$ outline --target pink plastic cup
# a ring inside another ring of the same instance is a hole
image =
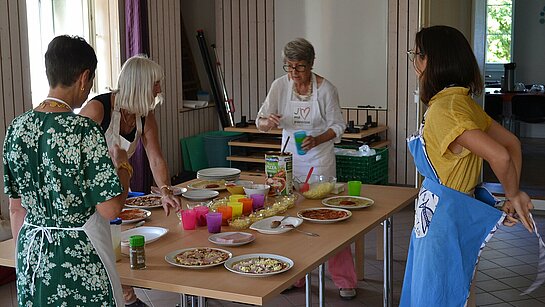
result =
[[[194,230],[196,225],[196,211],[192,209],[188,209],[190,210],[183,210],[181,216],[182,214],[182,219],[183,229],[186,230]]]
[[[222,217],[222,213],[216,212],[210,212],[205,215],[206,217],[208,232],[211,233],[217,233],[221,232]]]
[[[196,222],[197,226],[206,226],[207,224],[206,218],[205,215],[209,212],[209,208],[205,206],[198,206],[194,208],[194,209],[196,213]]]
[[[253,201],[252,207],[253,205],[253,210],[256,211],[264,207],[265,195],[259,194],[252,194],[254,195],[250,195],[250,197]]]

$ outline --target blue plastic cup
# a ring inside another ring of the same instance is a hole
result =
[[[302,148],[302,144],[304,140],[307,136],[306,131],[298,131],[294,133],[294,137],[296,146],[297,152],[299,155],[305,155],[306,153],[306,151]]]

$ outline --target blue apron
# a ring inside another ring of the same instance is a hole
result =
[[[428,158],[423,137],[420,132],[408,140],[408,146],[413,156],[417,169],[426,178],[423,182],[415,208],[415,224],[411,237],[405,274],[400,302],[400,306],[465,306],[469,295],[471,282],[473,278],[477,261],[482,250],[497,228],[503,221],[505,214],[494,207],[494,199],[488,203],[476,199],[459,191],[447,187],[442,184]],[[480,195],[482,190],[475,194]]]

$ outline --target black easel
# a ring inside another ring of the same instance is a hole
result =
[[[215,103],[220,119],[223,128],[228,127],[234,126],[234,120],[230,104],[228,97],[223,97],[223,96],[220,90],[220,86],[218,82],[217,76],[214,72],[214,66],[210,56],[203,30],[198,30],[196,37],[198,41],[200,50],[202,55],[205,66],[206,72],[208,76],[213,96]]]

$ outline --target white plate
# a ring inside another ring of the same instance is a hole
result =
[[[158,195],[143,195],[145,196],[141,196],[129,198],[125,201],[125,206],[131,208],[150,209],[155,208],[162,207],[161,197]],[[158,200],[157,204],[151,205],[139,205],[128,203],[126,202],[131,202],[141,200],[139,199],[144,199],[146,198],[157,198]]]
[[[224,233],[219,233],[209,236],[208,240],[213,243],[222,246],[240,246],[254,241],[255,240],[255,236],[253,234],[244,232],[222,232]],[[246,237],[236,242],[232,242],[232,240],[229,240],[229,236],[238,235]]]
[[[209,168],[200,170],[197,172],[197,176],[212,177],[217,177],[215,178],[224,177],[233,177],[239,175],[240,175],[241,171],[240,169],[232,168],[227,168],[218,167],[214,168]]]
[[[285,272],[293,267],[294,263],[291,259],[283,256],[272,254],[245,254],[247,255],[242,255],[234,257],[228,260],[224,264],[225,268],[230,271],[239,274],[252,277],[265,277],[278,274]],[[287,264],[287,267],[277,272],[265,273],[257,274],[259,273],[250,273],[239,271],[234,269],[233,266],[234,265],[241,261],[248,260],[254,258],[259,258],[257,257],[266,258],[270,258],[279,260]]]
[[[293,229],[291,228],[278,226],[277,228],[272,228],[271,225],[273,221],[278,221],[282,220],[285,216],[274,216],[255,222],[249,228],[265,234],[279,234],[287,232]],[[291,224],[297,227],[303,222],[303,219],[295,217],[288,217],[282,221],[281,225]]]
[[[351,217],[352,216],[352,212],[348,210],[339,208],[307,208],[309,209],[305,209],[298,211],[297,216],[305,220],[310,222],[327,224],[329,223],[333,223],[345,220]],[[311,210],[328,210],[341,211],[346,213],[346,215],[345,216],[341,218],[325,220],[309,218],[302,215],[302,213]]]
[[[143,226],[139,227],[133,228],[121,232],[121,243],[124,247],[129,245],[129,240],[130,236],[135,235],[143,235],[145,238],[145,244],[151,243],[157,240],[168,232],[168,229],[160,227],[154,227]]]
[[[143,213],[143,217],[139,218],[131,219],[126,220],[122,219],[122,224],[136,223],[137,222],[144,220],[150,216],[151,216],[151,212],[150,211],[138,208],[132,208],[128,209],[123,209],[122,212],[128,211],[131,210],[136,210],[142,213]]]
[[[170,187],[174,195],[180,195],[186,192],[188,188],[173,186]],[[159,187],[152,186],[151,189],[152,194],[157,195],[162,195],[160,190]]]
[[[193,200],[199,201],[200,200],[205,200],[213,198],[218,196],[219,192],[218,191],[210,190],[198,189],[200,190],[190,190],[182,194],[182,196],[188,199]]]
[[[200,189],[213,190],[217,191],[224,190],[226,189],[225,180],[202,180],[189,184],[188,187],[190,189]],[[215,187],[207,188],[208,185],[218,185],[218,187]]]
[[[165,256],[165,259],[169,264],[180,267],[194,269],[202,269],[212,267],[223,264],[223,263],[227,261],[232,257],[232,253],[226,250],[210,247],[192,247],[194,248],[189,248],[177,250],[169,253]],[[226,253],[229,254],[229,258],[225,261],[213,264],[196,266],[184,265],[177,262],[176,261],[174,257],[180,253],[185,251],[197,249],[202,249],[204,248],[221,251]]]
[[[373,200],[369,198],[357,196],[336,196],[334,197],[330,197],[322,200],[322,204],[327,207],[336,208],[349,209],[349,210],[366,208],[371,206],[374,204],[374,200]],[[357,203],[353,205],[345,205],[341,204],[335,205],[337,204],[332,204],[329,202],[336,200],[346,200],[350,201],[352,198],[352,201],[357,200],[364,201],[364,204],[359,204]]]

